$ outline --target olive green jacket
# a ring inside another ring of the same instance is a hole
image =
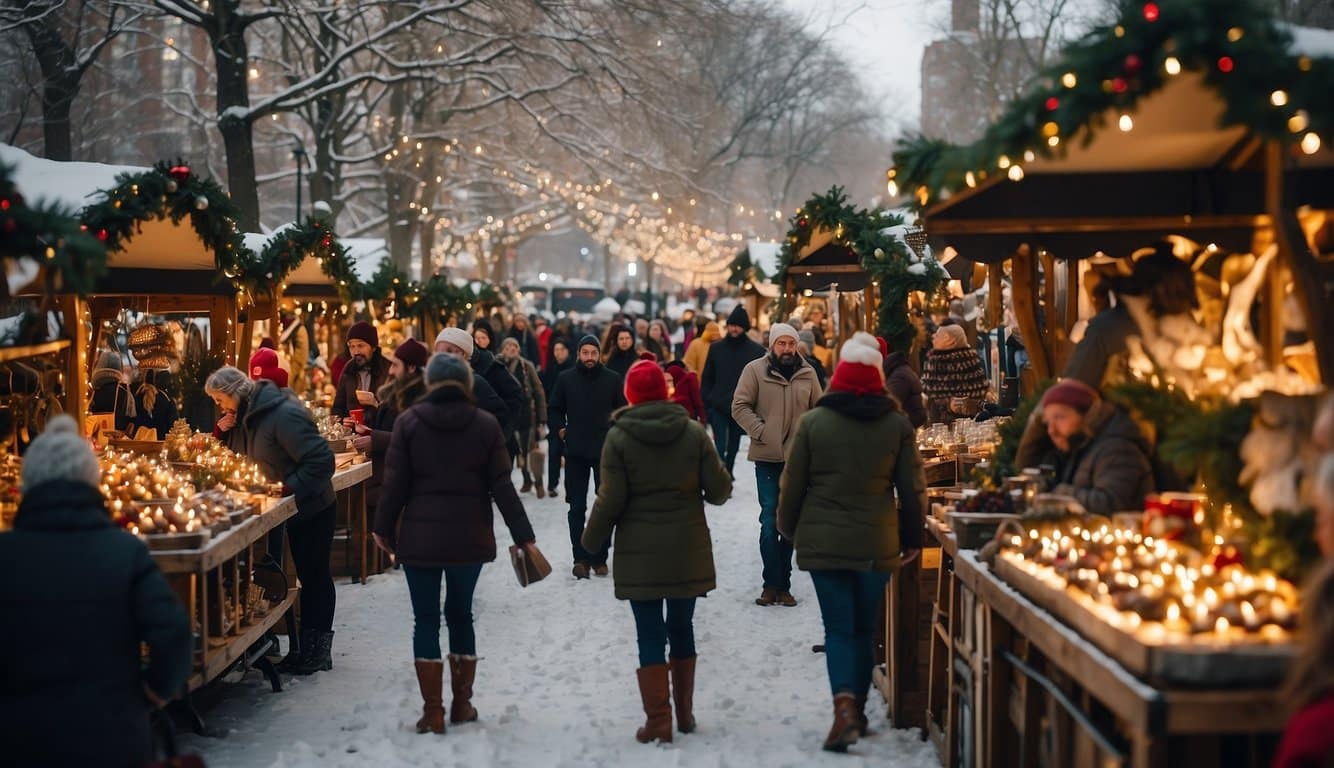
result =
[[[720,506],[731,496],[732,482],[703,426],[693,421],[679,404],[667,401],[653,401],[621,409],[615,413],[601,455],[601,483],[582,538],[583,547],[596,552],[614,531],[613,566],[616,598],[624,600],[698,597],[716,588],[710,533],[704,511],[704,501]]]
[[[859,397],[841,392],[827,395],[800,421],[781,479],[776,523],[781,534],[794,542],[797,565],[803,570],[889,570],[898,566],[901,550],[921,548],[926,485],[922,461],[917,450],[913,427],[895,402],[884,396]]]

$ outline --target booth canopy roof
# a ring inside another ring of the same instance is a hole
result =
[[[36,157],[21,149],[8,145],[0,145],[0,163],[15,166],[14,181],[21,195],[33,203],[46,203],[64,206],[76,215],[86,207],[103,199],[101,191],[117,187],[116,177],[124,173],[144,173],[146,168],[83,162],[61,162]],[[176,224],[169,219],[158,219],[141,222],[135,235],[124,243],[124,249],[108,254],[108,266],[114,269],[218,271],[214,255],[203,243],[187,217]]]

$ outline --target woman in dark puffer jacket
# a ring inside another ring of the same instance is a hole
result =
[[[449,631],[451,685],[453,696],[449,721],[456,724],[475,721],[479,715],[470,703],[478,660],[472,613],[473,595],[483,564],[495,560],[497,547],[493,529],[493,503],[498,507],[516,545],[535,547],[535,536],[510,476],[511,465],[500,423],[493,416],[477,407],[472,398],[473,373],[467,363],[454,356],[438,352],[427,362],[426,374],[427,394],[395,420],[374,526],[375,542],[402,563],[408,584],[415,619],[413,637],[416,672],[424,704],[423,715],[416,725],[418,732],[444,733],[443,668],[439,639],[442,577],[445,583],[444,615]]]

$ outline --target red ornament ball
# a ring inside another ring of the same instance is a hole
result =
[[[1128,83],[1124,78],[1118,77],[1113,79],[1112,84],[1112,88],[1115,93],[1125,93],[1128,88]]]
[[[11,207],[11,200],[7,199],[0,199],[0,211],[8,211]]]
[[[179,165],[170,168],[168,174],[174,179],[181,182],[185,181],[189,176],[191,172],[189,166],[185,165]]]
[[[1221,548],[1210,556],[1210,563],[1215,569],[1220,570],[1225,567],[1232,565],[1238,565],[1243,564],[1244,560],[1243,555],[1237,547],[1228,545]]]
[[[1151,23],[1157,21],[1160,16],[1160,8],[1156,3],[1151,2],[1144,4],[1143,11],[1146,21]]]
[[[1223,56],[1218,59],[1217,66],[1220,71],[1224,73],[1229,73],[1233,71],[1235,66],[1234,60],[1228,56]]]
[[[808,221],[804,216],[798,220],[798,226],[804,228],[808,225]]]
[[[104,229],[99,229],[96,235],[99,241],[105,242],[108,240],[109,234],[108,229],[102,228]]]
[[[1046,110],[1050,112],[1058,109],[1060,103],[1058,97],[1053,96],[1046,99],[1045,106]]]
[[[1133,75],[1139,72],[1142,67],[1142,59],[1136,54],[1130,54],[1125,59],[1124,65],[1126,72]]]

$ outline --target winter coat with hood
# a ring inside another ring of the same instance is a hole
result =
[[[376,348],[367,364],[370,371],[370,385],[364,388],[360,384],[359,369],[351,362],[345,365],[338,380],[334,401],[330,409],[331,414],[340,418],[348,416],[351,409],[361,408],[368,417],[375,408],[361,405],[356,396],[357,389],[376,393],[389,378],[390,361],[384,356],[380,349]]]
[[[366,422],[371,431],[371,455],[373,474],[366,488],[368,505],[376,506],[383,481],[384,465],[391,439],[393,426],[399,414],[411,407],[425,393],[426,387],[421,372],[408,374],[403,380],[390,380],[376,392],[380,404],[371,418]]]
[[[446,382],[434,388],[397,418],[387,456],[385,476],[373,528],[395,551],[398,560],[408,566],[431,567],[485,563],[497,558],[492,502],[498,507],[516,545],[534,541],[535,536],[512,481],[506,440],[495,417],[475,406],[470,397],[456,382]]]
[[[700,597],[716,587],[710,533],[704,511],[704,501],[719,506],[729,498],[733,485],[706,431],[673,402],[651,400],[616,412],[601,455],[601,483],[582,538],[583,547],[597,552],[614,532],[613,569],[616,597],[625,601]]]
[[[889,354],[884,361],[887,389],[899,403],[913,427],[919,428],[925,425],[927,417],[923,399],[923,386],[917,374],[912,368],[905,353],[897,351]]]
[[[621,376],[598,363],[591,370],[580,364],[558,376],[554,393],[548,403],[549,431],[558,435],[561,429],[567,430],[564,438],[565,454],[591,463],[599,461],[613,412],[626,404]]]
[[[149,706],[143,686],[168,699],[180,692],[191,669],[193,644],[188,616],[142,542],[111,523],[102,496],[93,486],[71,481],[51,481],[26,489],[11,532],[0,536],[0,646],[0,734],[7,766],[141,768],[151,757]],[[152,649],[146,668],[142,663],[141,642]]]
[[[894,401],[883,395],[859,396],[844,392],[831,392],[801,419],[781,478],[777,520],[778,531],[794,542],[797,566],[803,570],[889,570],[898,566],[901,550],[922,547],[926,480],[912,425]]]
[[[743,370],[747,365],[766,356],[767,352],[764,347],[754,342],[744,334],[737,337],[727,336],[709,348],[701,380],[702,395],[707,406],[725,414],[730,414],[736,389]]]
[[[524,409],[524,393],[518,382],[490,351],[478,348],[474,350],[470,362],[476,378],[484,379],[504,404],[505,412],[503,416],[495,414],[505,435],[509,435],[518,428]]]
[[[780,463],[784,461],[802,415],[816,406],[823,393],[814,369],[797,355],[798,363],[789,378],[784,376],[773,355],[769,354],[748,364],[743,370],[730,409],[731,416],[751,438],[747,456],[750,461]]]
[[[1145,497],[1154,491],[1154,481],[1150,460],[1151,448],[1140,429],[1126,412],[1104,400],[1098,400],[1085,416],[1083,429],[1072,441],[1071,452],[1062,452],[1056,449],[1043,428],[1027,429],[1016,455],[1016,467],[1032,467],[1048,464],[1056,467],[1057,477],[1051,492],[1073,497],[1091,513],[1105,515],[1122,511],[1141,509]],[[1035,411],[1033,419],[1041,421],[1041,411]]]
[[[622,350],[617,346],[612,349],[604,364],[606,368],[617,374],[623,379],[629,368],[639,361],[639,352],[633,347],[629,350]]]
[[[223,434],[222,439],[229,448],[253,459],[271,482],[282,482],[288,491],[295,496],[299,516],[308,517],[332,506],[336,502],[331,480],[334,473],[334,456],[326,438],[320,433],[309,412],[290,390],[281,389],[267,380],[257,381],[251,396],[239,404],[235,426]]]
[[[711,345],[721,338],[721,333],[716,323],[709,322],[705,327],[701,335],[691,341],[687,348],[683,359],[686,366],[690,371],[698,375],[702,375]]]

